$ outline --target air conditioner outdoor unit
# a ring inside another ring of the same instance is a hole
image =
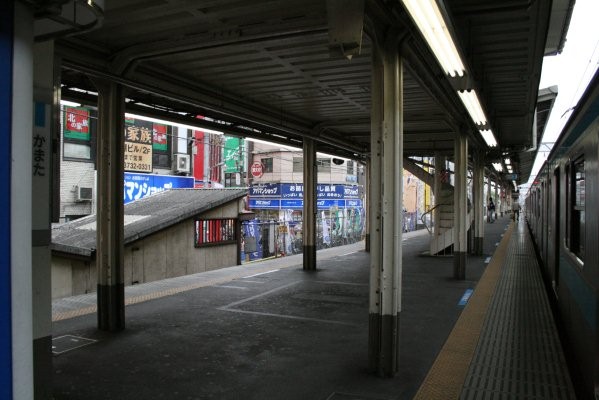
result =
[[[186,154],[176,154],[174,155],[173,164],[173,171],[179,173],[189,173],[190,171],[190,156]]]
[[[82,187],[78,186],[77,189],[76,193],[77,199],[76,199],[78,202],[91,201],[93,196],[93,191],[91,187]]]

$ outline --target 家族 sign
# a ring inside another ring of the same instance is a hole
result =
[[[124,167],[125,171],[147,172],[152,172],[152,157],[153,153],[152,149],[153,137],[153,123],[148,121],[131,119],[126,119],[125,124],[124,162]]]

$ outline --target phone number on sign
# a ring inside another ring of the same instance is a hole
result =
[[[123,167],[127,170],[143,171],[147,171],[151,172],[152,168],[151,169],[151,165],[142,163],[125,162]]]

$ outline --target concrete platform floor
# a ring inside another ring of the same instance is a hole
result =
[[[474,288],[510,221],[506,216],[485,227],[485,254],[481,257],[469,256],[465,281],[453,280],[453,257],[423,257],[429,243],[426,231],[404,234],[403,263],[403,310],[401,314],[401,366],[396,378],[381,379],[367,370],[369,255],[361,250],[363,243],[323,251],[318,254],[318,272],[306,273],[301,270],[301,256],[288,257],[219,271],[218,279],[188,290],[175,291],[170,295],[129,305],[126,309],[127,329],[118,333],[99,332],[96,328],[95,313],[54,321],[53,332],[58,351],[84,344],[54,356],[54,399],[69,399],[300,399],[329,400],[412,399],[463,309],[459,302],[465,291]]]

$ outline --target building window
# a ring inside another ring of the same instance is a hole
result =
[[[304,165],[303,161],[303,157],[293,157],[293,172],[296,173],[302,173],[303,171],[303,165]]]
[[[317,171],[320,172],[331,172],[331,159],[329,158],[325,159],[317,159]]]
[[[194,238],[194,247],[200,247],[212,245],[220,245],[224,244],[235,243],[237,239],[236,219],[231,218],[227,219],[196,219],[194,222],[195,231]]]
[[[93,161],[94,157],[94,148],[92,130],[92,119],[89,109],[81,107],[64,107],[63,112],[63,158],[68,160],[77,161]]]
[[[263,158],[262,157],[261,162],[263,166],[263,173],[272,173],[273,171],[273,158],[271,157],[269,158]]]
[[[570,251],[577,256],[580,261],[584,262],[585,250],[585,176],[584,159],[581,157],[570,164],[567,169],[567,194],[566,205],[567,209],[566,234],[566,243]]]
[[[346,162],[347,166],[347,172],[346,170],[347,175],[355,175],[354,166],[354,162],[350,160],[349,160]]]

